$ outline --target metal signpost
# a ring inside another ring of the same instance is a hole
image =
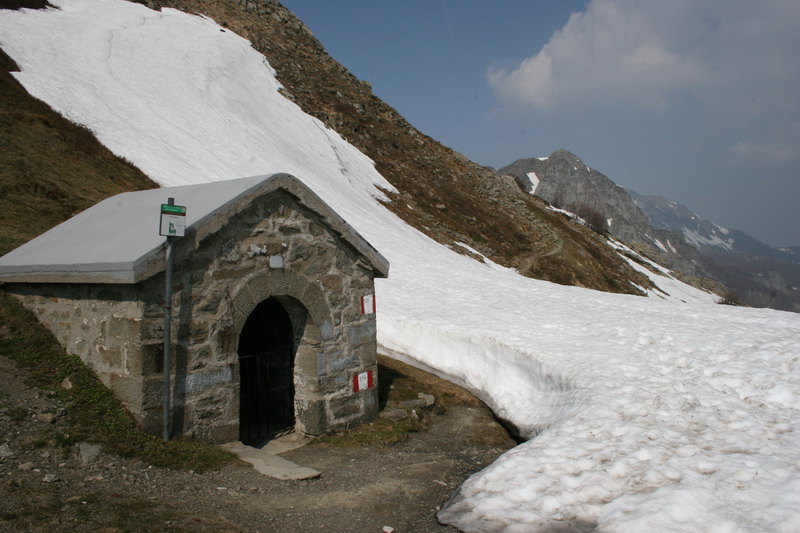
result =
[[[184,236],[186,215],[186,206],[174,206],[174,198],[168,198],[168,204],[161,204],[160,229],[159,234],[166,237],[166,253],[164,319],[163,385],[163,441],[168,442],[170,438],[170,382],[171,348],[172,271],[172,262],[173,242],[174,238]]]

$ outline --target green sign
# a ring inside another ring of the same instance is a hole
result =
[[[172,236],[177,237],[184,236],[186,224],[186,207],[166,204],[161,204],[160,230],[159,234],[163,236]]]
[[[185,216],[186,212],[186,206],[178,206],[174,205],[162,204],[161,207],[161,214],[176,214]]]

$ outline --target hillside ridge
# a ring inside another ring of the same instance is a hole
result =
[[[688,243],[699,251],[703,268],[713,277],[720,280],[749,305],[791,311],[800,312],[800,255],[795,248],[774,248],[739,230],[723,227],[698,215],[679,203],[663,197],[648,195],[642,196],[632,191],[628,191],[655,227],[682,233]]]
[[[687,245],[680,233],[653,227],[645,213],[639,208],[627,191],[604,174],[586,164],[580,157],[562,148],[555,151],[547,157],[520,159],[498,170],[500,174],[512,176],[521,188],[555,206],[578,214],[589,220],[596,230],[605,232],[639,250],[649,257],[670,268],[691,276],[705,275],[698,265],[699,256],[695,250]],[[533,187],[530,176],[536,176],[537,185]]]

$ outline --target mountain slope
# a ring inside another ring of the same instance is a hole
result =
[[[645,233],[650,229],[647,218],[634,203],[626,192],[603,174],[587,166],[580,158],[564,149],[559,149],[546,158],[531,158],[518,160],[507,166],[500,168],[497,172],[513,176],[518,183],[531,178],[529,174],[533,173],[538,182],[535,188],[528,191],[554,206],[577,212],[584,206],[593,211],[604,215],[605,219],[602,224],[612,235],[628,243],[650,242]]]
[[[619,186],[603,174],[589,167],[578,157],[562,149],[545,158],[520,159],[498,171],[514,178],[520,188],[545,200],[555,206],[580,214],[599,230],[606,231],[659,263],[690,276],[693,283],[704,283],[703,278],[710,278],[726,285],[729,298],[751,306],[772,308],[800,312],[800,268],[791,249],[775,249],[738,230],[723,228],[697,215],[677,202],[654,196],[643,196]]]
[[[159,186],[130,163],[116,156],[96,139],[93,132],[69,121],[41,101],[31,97],[11,74],[20,70],[15,62],[0,48],[0,177],[0,256],[75,214],[111,195],[126,191],[153,188]]]
[[[800,258],[791,248],[781,249],[772,247],[739,230],[722,227],[701,217],[679,203],[658,196],[642,196],[628,190],[634,201],[647,215],[655,227],[681,232],[689,243],[698,249],[702,256],[705,271],[728,286],[741,300],[749,305],[800,312]]]
[[[190,12],[205,13],[252,40],[254,47],[266,55],[286,88],[283,93],[369,155],[379,169],[400,191],[388,207],[426,234],[445,244],[464,243],[482,255],[535,278],[609,291],[642,294],[636,287],[650,288],[651,282],[633,270],[592,233],[543,208],[542,204],[486,168],[481,167],[415,130],[398,113],[374,96],[366,83],[356,79],[326,54],[322,46],[296,17],[277,2],[267,1],[228,2],[222,1],[191,2],[141,2],[155,8],[171,5]],[[93,171],[82,169],[74,175],[92,186],[65,185],[58,180],[70,179],[71,172],[31,171],[31,161],[47,161],[45,157],[19,154],[4,158],[7,182],[43,182],[44,195],[58,196],[57,205],[43,207],[46,215],[28,224],[18,209],[33,212],[35,199],[20,201],[18,185],[9,185],[16,191],[3,196],[8,202],[7,216],[8,242],[0,251],[5,252],[112,193],[155,186],[137,170],[105,169],[103,178],[95,179]],[[14,113],[10,121],[15,128],[31,126],[30,120]],[[22,136],[9,127],[7,148],[11,149]],[[20,93],[2,96],[9,99],[8,109],[19,107]],[[83,199],[75,203],[64,190],[75,190]],[[85,149],[68,151],[65,160],[74,159],[73,154],[84,154]],[[47,149],[52,143],[31,144],[31,149]],[[23,165],[10,163],[19,156],[27,162]],[[89,135],[85,128],[76,127],[71,130]],[[109,189],[104,183],[115,180],[119,183]],[[463,247],[455,246],[462,253],[467,253]]]
[[[357,79],[326,53],[323,47],[303,23],[278,2],[255,0],[232,2],[217,0],[144,1],[150,8],[175,7],[191,13],[202,13],[250,40],[254,48],[265,55],[284,88],[283,93],[309,114],[319,119],[375,161],[376,169],[399,191],[386,206],[425,234],[443,243],[463,243],[496,262],[516,269],[524,275],[559,283],[616,292],[641,293],[631,283],[647,288],[652,284],[634,271],[593,233],[545,209],[542,203],[529,195],[520,194],[518,188],[489,169],[476,164],[418,131],[393,109],[374,95],[368,83]]]
[[[561,148],[545,158],[533,158],[521,159],[497,170],[500,174],[512,176],[521,188],[557,207],[576,213],[589,220],[589,224],[599,231],[608,231],[611,235],[637,249],[660,263],[689,275],[701,274],[696,265],[697,255],[693,249],[685,244],[680,234],[654,228],[645,215],[625,190],[603,174],[587,165],[577,156]]]
[[[659,196],[647,195],[640,195],[630,189],[626,189],[636,204],[646,215],[653,227],[669,230],[680,231],[689,243],[701,250],[707,247],[715,247],[723,251],[735,252],[740,254],[772,257],[789,262],[800,262],[800,258],[789,248],[784,249],[772,247],[741,231],[731,228],[725,228],[701,217],[680,203]]]

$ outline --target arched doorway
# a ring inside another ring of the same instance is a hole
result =
[[[293,370],[296,347],[291,318],[284,307],[277,299],[270,297],[257,305],[247,319],[239,337],[238,354],[240,373],[240,397],[239,432],[241,442],[250,445],[256,445],[273,435],[293,428],[295,419]]]

